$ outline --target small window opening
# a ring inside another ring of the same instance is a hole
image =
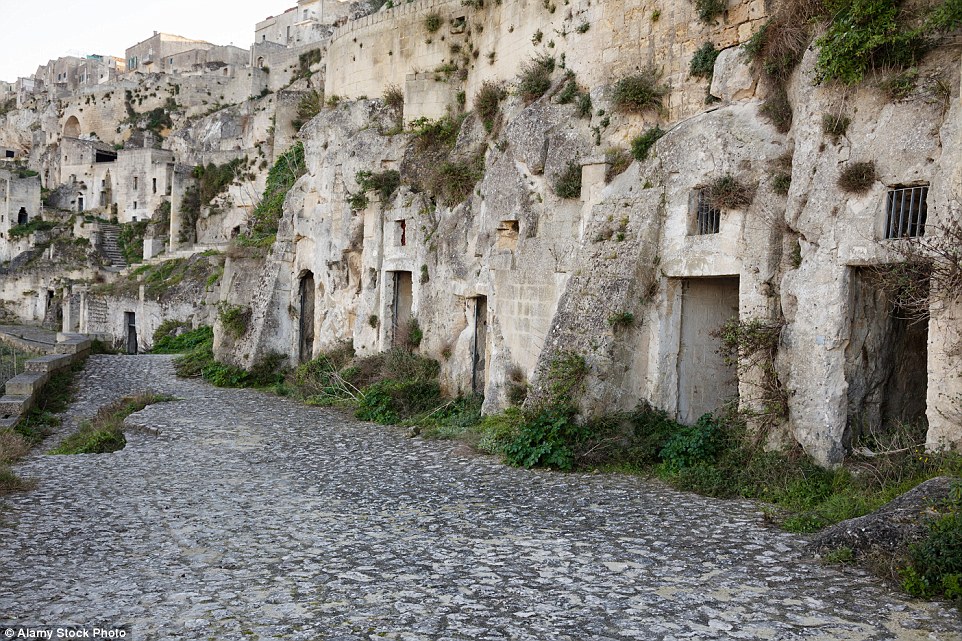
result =
[[[885,239],[911,238],[923,236],[927,215],[927,201],[928,185],[908,187],[898,187],[887,191],[885,212],[886,218]]]
[[[500,249],[515,249],[519,235],[519,221],[514,220],[501,221],[497,229],[497,247]]]
[[[139,202],[135,201],[133,203],[133,209],[138,209],[138,203]],[[135,219],[136,221],[136,218]]]
[[[718,234],[720,230],[720,217],[722,212],[712,204],[705,189],[698,189],[693,193],[692,202],[692,206],[695,216],[695,228],[694,233],[698,235]]]
[[[155,195],[157,192],[157,179],[153,177],[152,182],[152,191]]]
[[[406,220],[399,220],[398,223],[399,243],[401,247],[406,245]]]
[[[139,184],[139,180],[138,177],[135,176],[133,180],[133,185],[134,189],[138,189]]]

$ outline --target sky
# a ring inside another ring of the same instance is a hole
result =
[[[5,27],[0,42],[0,80],[11,82],[30,75],[49,60],[67,55],[88,54],[112,55],[123,58],[127,48],[153,35],[154,30],[223,45],[231,44],[247,49],[253,41],[255,24],[270,15],[277,15],[296,4],[296,0],[151,0],[138,2],[127,0],[48,0],[44,3],[33,0],[0,0],[0,23]]]

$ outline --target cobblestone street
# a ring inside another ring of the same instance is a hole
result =
[[[178,401],[151,406],[127,420],[133,426],[126,449],[110,455],[48,456],[36,453],[18,471],[40,481],[36,491],[9,496],[0,517],[8,526],[0,529],[0,624],[131,624],[135,639],[297,640],[414,639],[962,639],[959,613],[950,607],[911,601],[862,572],[819,565],[804,558],[804,538],[766,527],[758,505],[710,500],[632,477],[517,470],[467,452],[458,444],[406,438],[401,430],[360,423],[339,414],[250,390],[225,390],[174,377],[168,356],[92,356],[80,378],[79,393],[61,433],[114,398],[146,390],[174,394]]]

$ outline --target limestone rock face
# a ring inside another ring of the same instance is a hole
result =
[[[841,522],[822,531],[812,540],[809,547],[815,554],[842,547],[847,547],[858,553],[878,548],[890,551],[897,551],[924,538],[927,531],[927,521],[938,516],[938,505],[948,498],[951,485],[958,480],[950,477],[937,477],[921,484],[890,502],[871,514]]]
[[[741,47],[730,47],[719,52],[716,60],[709,93],[725,102],[731,102],[753,98],[758,80],[745,59],[745,54]]]

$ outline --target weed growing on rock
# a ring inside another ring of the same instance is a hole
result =
[[[506,96],[504,89],[500,83],[489,81],[485,81],[482,85],[475,98],[474,102],[475,108],[485,128],[489,133],[493,131],[496,122],[500,112],[500,103]]]
[[[715,62],[720,52],[715,47],[711,42],[705,42],[696,52],[691,60],[689,70],[690,76],[706,78],[710,82],[713,75]]]
[[[832,137],[833,141],[837,144],[840,138],[845,135],[851,122],[850,118],[843,114],[824,114],[822,120],[822,130],[825,135]]]
[[[523,64],[517,80],[518,92],[526,104],[533,102],[544,95],[551,88],[551,77],[556,63],[553,57],[543,54]]]
[[[582,168],[578,163],[571,161],[562,172],[555,177],[553,188],[556,195],[564,199],[569,199],[580,198],[582,187]]]
[[[754,197],[754,189],[729,173],[713,180],[706,188],[707,195],[713,206],[719,209],[745,209],[751,205]]]
[[[656,125],[650,128],[640,135],[631,140],[631,151],[634,158],[640,162],[645,161],[648,157],[650,151],[654,145],[666,132]]]
[[[616,110],[627,113],[643,113],[647,111],[653,111],[660,114],[665,112],[663,101],[670,91],[669,87],[659,83],[663,74],[655,68],[649,65],[639,73],[622,79],[615,84],[613,95],[613,100]]]
[[[857,194],[863,194],[867,192],[877,180],[877,175],[874,161],[851,162],[843,168],[839,176],[837,183],[840,188],[847,192]]]

